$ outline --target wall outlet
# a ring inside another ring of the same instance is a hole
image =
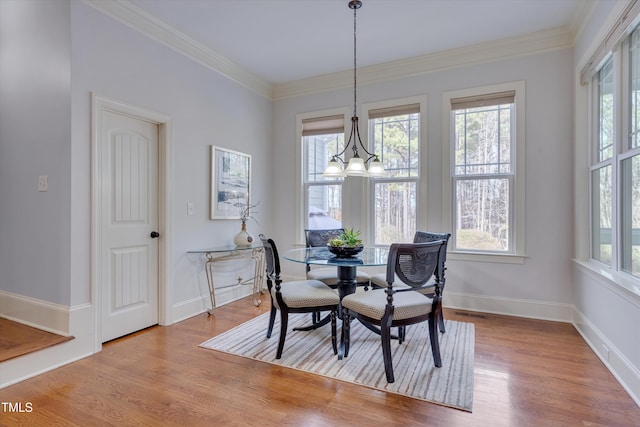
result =
[[[187,214],[190,215],[194,215],[194,203],[190,202],[188,203],[187,204]]]
[[[607,346],[603,344],[602,346],[603,350],[603,356],[606,361],[609,362],[609,359],[610,351]]]
[[[44,192],[48,191],[48,176],[39,176],[38,179],[38,191],[40,192]]]

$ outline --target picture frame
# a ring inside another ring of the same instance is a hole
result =
[[[221,147],[212,145],[211,150],[211,219],[240,219],[240,211],[250,203],[251,156],[251,155]]]

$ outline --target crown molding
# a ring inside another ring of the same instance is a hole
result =
[[[172,27],[163,21],[139,8],[128,0],[80,0],[85,4],[138,31],[156,41],[217,72],[229,79],[268,99],[275,100],[307,95],[351,87],[353,83],[353,70],[347,70],[279,84],[272,84],[262,79]],[[551,30],[543,31],[512,38],[497,40],[400,60],[358,68],[358,83],[362,85],[422,75],[457,68],[520,57],[573,47],[575,39],[575,29],[591,9],[586,6],[576,17],[571,25]]]
[[[360,86],[370,84],[438,72],[456,68],[465,67],[537,54],[573,47],[574,43],[573,32],[568,26],[556,29],[528,34],[523,36],[481,43],[401,60],[358,68],[358,82]],[[346,88],[353,85],[353,70],[346,70],[339,72],[274,85],[272,97],[275,100]]]
[[[80,0],[85,4],[101,12],[158,42],[217,72],[235,82],[270,100],[272,96],[272,85],[268,82],[249,72],[245,69],[172,27],[161,20],[146,12],[127,0]]]
[[[574,36],[574,45],[582,33],[594,9],[596,4],[596,0],[584,0],[579,3],[578,7],[572,16],[568,25],[572,31]]]

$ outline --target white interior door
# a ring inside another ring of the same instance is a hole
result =
[[[102,187],[100,238],[100,263],[101,321],[102,343],[158,323],[158,238],[151,237],[153,232],[158,232],[158,124],[107,111],[102,111],[101,153]]]

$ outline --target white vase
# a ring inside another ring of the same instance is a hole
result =
[[[234,237],[234,244],[239,247],[243,247],[250,246],[253,242],[253,236],[246,231],[246,223],[242,223],[242,228],[240,232]]]

